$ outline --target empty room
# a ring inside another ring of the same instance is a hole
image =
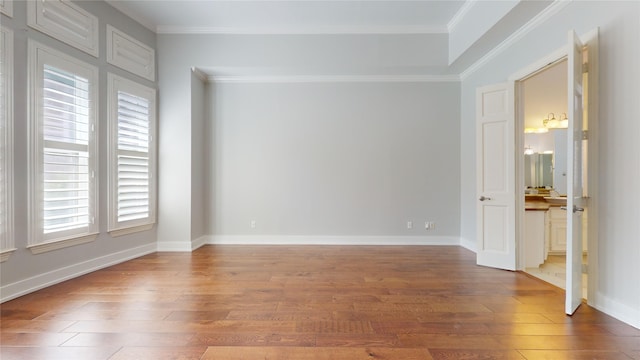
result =
[[[94,0],[0,0],[0,358],[5,359],[576,359],[640,359],[640,102],[640,1],[521,0],[290,0]]]

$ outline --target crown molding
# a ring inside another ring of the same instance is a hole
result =
[[[105,0],[106,3],[120,12],[146,28],[152,32],[157,33],[156,25],[147,18],[141,15],[132,12],[128,9],[121,5],[121,2],[112,0]]]
[[[307,75],[285,76],[224,76],[208,75],[207,81],[214,83],[400,83],[423,82],[459,82],[461,78],[457,75]]]
[[[443,26],[424,26],[416,25],[414,26],[294,26],[272,27],[204,27],[182,26],[158,26],[155,31],[159,34],[216,34],[239,35],[336,35],[338,34],[371,35],[389,34],[394,35],[421,34],[448,34],[447,28]]]
[[[451,33],[452,31],[464,17],[472,7],[477,0],[467,0],[463,5],[448,23],[447,26],[448,33]]]
[[[195,76],[204,82],[208,82],[209,80],[209,75],[200,69],[199,69],[196,67],[192,67],[191,70]]]
[[[460,79],[463,80],[481,68],[509,47],[521,39],[527,34],[534,29],[570,4],[574,0],[556,0],[537,15],[495,47],[481,58],[462,72],[460,74]]]

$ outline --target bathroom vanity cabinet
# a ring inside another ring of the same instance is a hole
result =
[[[567,239],[567,211],[563,210],[559,207],[550,207],[548,211],[548,225],[549,253],[553,255],[562,255],[566,253]]]

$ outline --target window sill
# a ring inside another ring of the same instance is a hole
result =
[[[83,236],[70,238],[68,239],[59,240],[28,246],[33,254],[39,254],[68,247],[82,244],[94,241],[97,238],[98,234],[96,233]]]
[[[16,249],[14,248],[15,249],[10,249],[4,250],[0,252],[0,262],[3,262],[7,260],[10,256]]]
[[[113,237],[117,237],[126,235],[139,232],[146,231],[152,229],[154,225],[153,223],[149,224],[148,224],[131,227],[127,228],[117,229],[109,231],[109,235]]]

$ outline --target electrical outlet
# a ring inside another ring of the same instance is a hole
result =
[[[425,224],[425,229],[428,230],[433,230],[435,228],[435,224],[434,222],[426,221]]]
[[[251,228],[254,229],[256,228],[256,222],[255,220],[251,220],[250,225]]]
[[[407,221],[407,229],[411,229],[413,228],[413,224],[412,221]]]

